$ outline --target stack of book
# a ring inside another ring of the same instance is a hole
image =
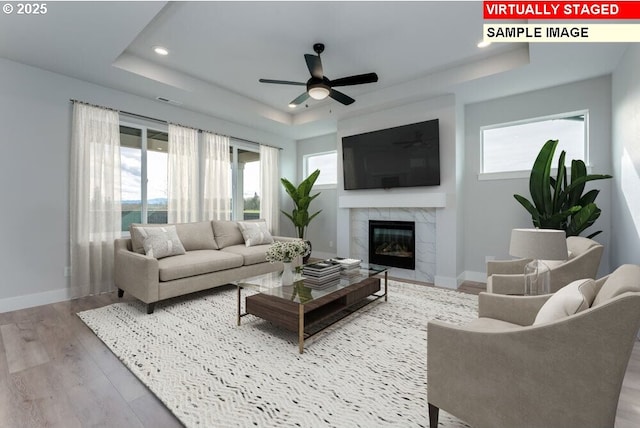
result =
[[[316,288],[324,288],[339,283],[340,279],[340,275],[341,265],[330,260],[324,261],[306,265],[303,268],[304,284],[309,287]]]
[[[359,275],[359,271],[361,260],[356,259],[336,257],[336,258],[331,259],[332,262],[337,263],[341,266],[341,275],[349,277]]]

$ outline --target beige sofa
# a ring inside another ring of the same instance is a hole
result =
[[[236,221],[209,221],[168,225],[131,225],[132,238],[115,239],[115,283],[118,289],[118,294],[121,298],[125,291],[147,304],[147,313],[153,313],[156,302],[166,299],[223,285],[238,280],[258,275],[283,270],[282,263],[271,263],[266,261],[266,254],[269,244],[246,246],[245,241]],[[139,234],[134,233],[133,228],[140,227],[160,227],[173,226],[186,253],[157,259],[145,253]],[[294,240],[298,238],[273,237],[274,240]]]

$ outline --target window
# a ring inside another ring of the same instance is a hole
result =
[[[120,126],[121,179],[122,221],[122,232],[128,231],[130,223],[167,223],[167,165],[168,135],[166,131],[155,130],[144,126],[126,124]]]
[[[260,199],[261,195],[260,176],[260,157],[259,148],[240,142],[232,140],[230,144],[230,153],[231,157],[230,174],[232,187],[231,196],[232,218],[236,220],[251,220],[260,218]]]
[[[553,166],[557,165],[557,160],[562,150],[566,151],[566,159],[568,168],[572,159],[581,159],[588,164],[587,153],[588,142],[587,134],[588,112],[582,111],[491,126],[481,127],[481,162],[480,173],[487,178],[505,178],[528,177],[531,168],[540,150],[546,141],[552,139],[559,140],[555,155]]]
[[[317,169],[321,171],[319,176],[315,183],[315,186],[326,187],[335,187],[337,183],[337,152],[335,151],[305,155],[303,158],[303,170],[305,178]]]

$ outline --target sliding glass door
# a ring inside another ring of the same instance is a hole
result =
[[[231,153],[231,166],[230,170],[232,187],[231,191],[232,199],[231,203],[232,209],[232,218],[235,220],[248,220],[260,218],[260,157],[258,149],[232,140],[230,149]]]
[[[148,223],[161,224],[167,222],[167,167],[168,135],[166,130],[160,130],[141,125],[127,123],[120,126],[121,146],[122,216],[122,232],[128,232],[130,223]],[[248,220],[260,218],[260,163],[259,146],[232,140],[230,146],[230,175],[232,220]]]
[[[144,126],[134,125],[120,125],[121,150],[121,164],[122,232],[128,231],[130,223],[150,223],[161,224],[167,222],[167,165],[168,135],[166,131],[152,129]]]

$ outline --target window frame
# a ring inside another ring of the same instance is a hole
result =
[[[302,163],[303,177],[306,178],[313,171],[309,171],[308,162],[309,158],[317,156],[327,155],[334,154],[336,158],[336,175],[334,183],[320,184],[314,184],[313,187],[320,190],[325,189],[337,189],[338,175],[338,150],[329,150],[327,151],[310,153],[303,155]]]
[[[168,125],[154,122],[149,122],[128,117],[124,121],[121,115],[119,123],[119,127],[122,126],[141,130],[141,163],[140,167],[141,193],[141,224],[148,224],[148,166],[147,162],[148,136],[148,130],[166,133],[168,134]],[[131,233],[127,230],[121,232],[123,238],[129,238]]]
[[[529,178],[532,169],[512,171],[484,172],[484,131],[494,129],[540,122],[582,115],[584,116],[584,126],[583,160],[587,166],[587,170],[590,171],[591,167],[589,152],[589,109],[579,110],[518,120],[483,126],[480,127],[479,134],[480,145],[479,160],[479,168],[478,181],[508,179]],[[556,173],[557,169],[554,165],[552,168],[552,173]],[[568,174],[571,167],[567,166]]]
[[[239,188],[241,180],[239,176],[241,172],[238,166],[238,151],[241,150],[256,153],[260,156],[260,148],[259,144],[240,140],[230,137],[229,145],[231,152],[231,160],[230,164],[231,176],[231,207],[230,219],[234,221],[244,221],[244,194],[239,192],[245,190]],[[262,198],[261,193],[258,197]]]

